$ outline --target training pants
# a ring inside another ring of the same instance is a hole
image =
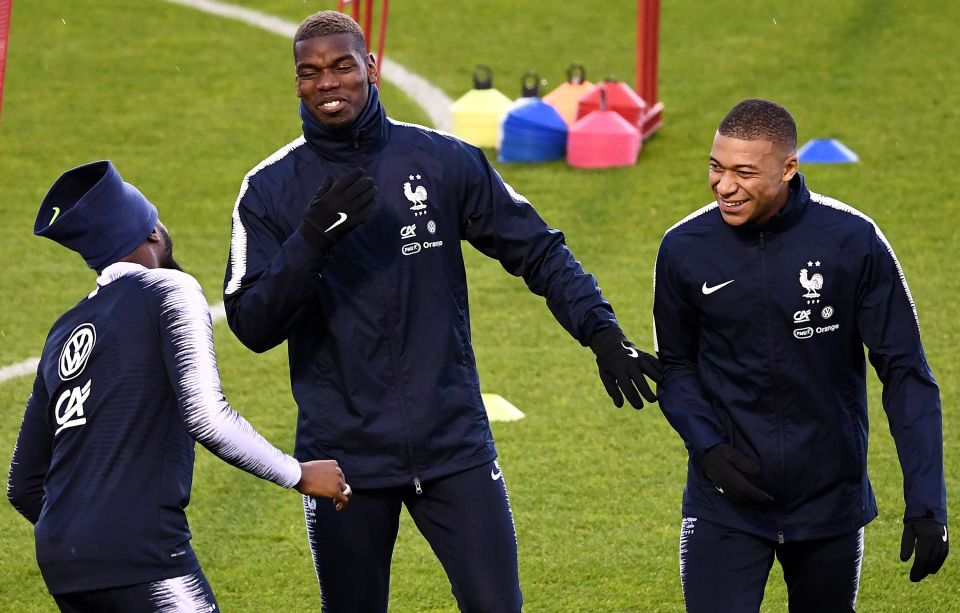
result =
[[[519,585],[516,532],[503,476],[498,463],[493,461],[478,467],[422,484],[420,494],[412,486],[354,491],[350,504],[343,512],[336,512],[330,500],[304,497],[307,532],[320,587],[322,610],[326,613],[374,613],[387,611],[391,558],[398,531],[401,504],[406,507],[417,527],[426,539],[445,570],[460,610],[465,612],[514,613],[521,611],[522,597]]]
[[[173,578],[122,587],[52,595],[62,613],[190,613],[218,611],[217,603],[208,582],[201,569],[196,572]]]
[[[680,576],[687,613],[755,613],[759,611],[768,577],[775,555],[781,565],[787,587],[790,613],[844,613],[854,611],[858,591],[863,550],[863,529],[832,538],[791,542],[781,544],[700,519],[687,517],[683,519],[680,541]]]

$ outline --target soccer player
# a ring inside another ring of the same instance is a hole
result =
[[[603,383],[618,407],[625,397],[637,408],[656,399],[643,376],[658,377],[659,363],[627,341],[595,281],[571,254],[561,233],[548,227],[530,204],[498,175],[480,150],[446,134],[388,119],[377,91],[378,68],[355,21],[339,13],[325,10],[302,21],[293,45],[303,135],[267,158],[245,176],[233,213],[231,250],[225,278],[225,301],[230,329],[251,349],[262,352],[288,340],[291,380],[299,411],[295,456],[338,459],[356,488],[349,513],[337,515],[305,504],[309,540],[314,556],[324,611],[373,613],[387,609],[390,563],[403,504],[445,568],[460,609],[488,613],[521,610],[516,537],[505,483],[482,400],[471,338],[462,239],[501,263],[508,272],[523,277],[531,291],[544,297],[557,320],[572,336],[595,351]]]
[[[195,439],[221,459],[252,474],[307,495],[333,498],[338,509],[347,504],[350,491],[335,460],[300,462],[276,449],[227,403],[221,391],[208,306],[197,281],[181,271],[172,256],[172,242],[153,205],[106,160],[66,171],[47,193],[36,218],[35,232],[78,252],[99,275],[93,291],[58,319],[47,337],[11,463],[7,493],[12,505],[34,525],[37,561],[49,591],[63,612],[213,611],[217,604],[192,548],[185,510],[190,499]]]
[[[846,203],[809,191],[798,169],[796,124],[788,111],[774,102],[752,98],[735,105],[718,126],[710,156],[709,181],[716,201],[686,217],[666,232],[656,261],[654,311],[657,348],[665,369],[659,392],[661,409],[687,445],[689,457],[680,542],[680,575],[688,612],[758,612],[774,557],[780,561],[788,590],[790,612],[854,611],[859,583],[866,525],[878,512],[867,473],[867,405],[864,346],[883,386],[883,402],[903,472],[905,505],[901,560],[915,556],[909,578],[915,582],[939,570],[948,553],[940,394],[924,354],[914,302],[893,249],[873,221]]]

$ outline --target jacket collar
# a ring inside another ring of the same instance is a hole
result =
[[[322,126],[301,100],[299,112],[306,142],[317,155],[328,160],[341,162],[346,161],[358,162],[360,158],[375,154],[385,146],[389,132],[389,123],[384,109],[380,101],[377,87],[371,84],[366,106],[353,124],[345,128],[334,130]]]

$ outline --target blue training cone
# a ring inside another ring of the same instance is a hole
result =
[[[800,148],[797,153],[800,163],[850,163],[859,161],[859,156],[838,140],[834,139],[815,139],[809,141]]]

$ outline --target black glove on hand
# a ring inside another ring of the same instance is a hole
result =
[[[910,573],[910,580],[917,583],[930,574],[936,574],[943,564],[949,552],[949,547],[947,527],[937,521],[929,519],[907,519],[904,523],[904,528],[901,543],[900,560],[906,562],[915,553],[914,561]]]
[[[657,400],[645,379],[644,374],[658,384],[662,378],[662,367],[656,357],[638,350],[623,334],[617,326],[612,326],[596,332],[590,342],[590,346],[596,356],[600,377],[607,392],[617,407],[622,407],[624,395],[635,409],[641,409],[643,405],[640,395],[651,403]]]
[[[746,476],[756,476],[760,474],[760,466],[754,461],[727,443],[720,443],[710,448],[704,455],[701,462],[702,469],[712,481],[719,493],[740,506],[754,509],[763,507],[773,502],[774,498],[767,493],[750,482]]]
[[[306,211],[299,227],[300,232],[308,242],[320,251],[326,252],[340,239],[351,230],[368,219],[375,208],[375,198],[377,191],[372,178],[364,176],[364,171],[358,168],[341,177],[335,183],[330,176],[325,177]]]

